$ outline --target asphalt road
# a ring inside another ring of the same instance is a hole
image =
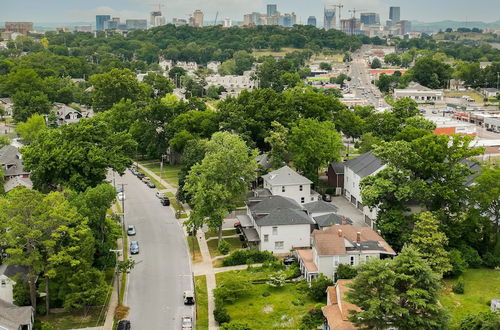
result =
[[[351,88],[354,92],[357,98],[360,98],[366,100],[368,104],[377,107],[386,105],[384,101],[381,97],[380,93],[375,85],[371,84],[371,79],[369,75],[367,64],[366,60],[361,56],[367,51],[367,47],[363,47],[362,49],[353,54],[353,61],[351,62],[349,75],[352,79],[350,83],[352,84]]]
[[[155,195],[156,189],[149,188],[128,170],[123,177],[115,176],[116,184],[125,183],[125,225],[134,224],[137,232],[136,237],[129,237],[129,242],[136,239],[139,243],[140,253],[131,257],[136,260],[137,264],[130,274],[127,294],[125,304],[130,307],[129,319],[133,330],[172,329],[181,329],[181,316],[194,316],[194,308],[183,304],[183,290],[193,290],[193,281],[189,255],[183,232],[170,207],[162,206]]]

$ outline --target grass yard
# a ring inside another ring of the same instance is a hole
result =
[[[196,308],[196,329],[204,330],[208,328],[208,299],[206,279],[205,274],[200,276],[195,276],[195,286]]]
[[[473,99],[476,103],[483,103],[484,97],[478,94],[479,93],[471,92],[445,92],[445,97],[456,98],[460,98],[463,96],[468,96]]]
[[[182,165],[174,165],[164,164],[162,170],[159,162],[155,160],[150,161],[143,161],[139,163],[144,166],[153,172],[164,180],[169,184],[176,188],[178,187],[178,174]]]
[[[197,236],[188,236],[186,237],[187,241],[187,245],[188,244],[191,256],[192,263],[197,263],[202,261],[202,255],[200,250],[198,241],[196,237]]]
[[[227,236],[236,235],[237,233],[236,229],[231,229],[227,230],[223,230],[222,232],[222,236]],[[205,236],[207,239],[213,237],[218,237],[218,233],[219,232],[209,231],[205,233]]]
[[[54,330],[76,329],[90,327],[102,326],[104,323],[106,315],[106,309],[99,308],[95,307],[90,309],[90,310],[85,317],[83,312],[73,313],[67,312],[61,313],[57,313],[49,314],[49,316],[41,316],[37,317],[41,322],[48,323],[52,325]]]
[[[178,201],[173,193],[169,192],[165,192],[164,195],[169,198],[172,206],[176,212],[179,211],[181,212],[180,217],[180,219],[186,218],[188,217],[186,213],[182,204]]]
[[[288,53],[290,53],[296,51],[301,51],[301,49],[295,48],[291,48],[283,47],[280,51],[276,52],[269,49],[256,49],[254,50],[252,55],[257,58],[263,56],[284,56]]]
[[[229,253],[230,253],[235,250],[243,248],[242,247],[242,243],[239,238],[235,237],[233,238],[228,238],[223,240],[227,241],[230,245],[230,248]],[[207,242],[211,257],[219,256],[223,255],[217,250],[218,243],[218,239],[214,239]]]
[[[465,294],[456,294],[452,292],[452,286],[458,280],[445,280],[445,286],[440,295],[440,302],[450,312],[451,318],[450,323],[452,329],[457,329],[462,318],[469,313],[476,314],[480,312],[489,310],[489,304],[487,305],[491,299],[500,297],[500,271],[489,269],[468,269],[462,276],[465,282]]]
[[[304,292],[297,290],[297,283],[287,283],[281,288],[273,288],[266,284],[252,284],[249,293],[245,296],[239,299],[233,304],[226,304],[225,306],[232,320],[241,320],[248,324],[249,328],[254,329],[300,329],[300,319],[306,314],[308,310],[314,307],[317,303],[311,300]],[[267,279],[272,272],[267,271],[261,272],[251,272],[245,270],[241,271],[233,271],[216,274],[216,280],[219,285],[229,278],[234,278],[245,280]],[[264,292],[270,293],[268,296],[263,296]]]

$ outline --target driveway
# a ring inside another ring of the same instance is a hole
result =
[[[352,205],[345,197],[341,196],[337,196],[332,198],[332,202],[331,203],[338,207],[338,214],[350,218],[353,222],[353,226],[368,226],[364,221],[364,217],[363,213]]]
[[[194,306],[184,306],[182,295],[185,290],[193,290],[193,281],[189,254],[183,232],[170,207],[162,206],[155,194],[156,189],[150,189],[132,174],[128,170],[123,177],[116,177],[116,184],[125,183],[125,225],[132,224],[136,226],[137,235],[128,239],[139,241],[140,253],[131,257],[138,263],[130,273],[125,305],[130,307],[129,317],[133,329],[173,329],[180,328],[181,317],[188,315],[194,317]]]

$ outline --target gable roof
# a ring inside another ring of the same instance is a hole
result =
[[[290,198],[282,196],[276,195],[272,195],[270,196],[254,197],[250,199],[246,202],[252,214],[267,214],[276,209],[283,209],[287,208],[292,209],[301,209],[301,206],[294,200]]]
[[[322,200],[311,202],[302,205],[310,214],[316,213],[326,213],[324,212],[334,213],[338,211],[338,207],[330,203],[328,203]]]
[[[345,300],[345,293],[352,289],[347,286],[347,284],[352,282],[352,280],[338,280],[335,286],[331,286],[327,288],[330,301],[327,301],[327,305],[322,308],[323,313],[331,330],[343,330],[358,329],[347,319],[350,315],[349,310],[360,311],[361,309],[357,306]]]
[[[334,161],[336,162],[331,162],[329,166],[331,167],[336,174],[344,174],[344,163],[342,162]]]
[[[312,184],[312,181],[301,175],[296,172],[286,165],[281,168],[262,176],[263,179],[273,185],[281,185]]]
[[[263,217],[259,218],[255,218],[255,221],[258,226],[265,226],[288,225],[296,225],[305,224],[310,225],[314,224],[312,218],[307,214],[305,210],[284,208],[285,209],[280,208],[273,210],[267,215]]]
[[[352,225],[352,220],[343,216],[336,214],[327,214],[323,215],[314,217],[315,222],[317,223],[320,228],[329,227],[335,225]]]
[[[360,250],[365,253],[377,253],[395,255],[394,251],[388,244],[379,234],[369,227],[354,226],[348,225],[335,225],[324,230],[314,230],[312,234],[313,240],[313,244],[317,251],[318,255],[344,255],[354,253],[359,253]],[[357,243],[357,233],[360,232],[360,244]]]
[[[15,330],[19,329],[21,325],[25,325],[32,324],[33,307],[27,306],[19,307],[0,299],[0,325],[9,330]]]
[[[6,145],[0,149],[0,164],[13,164],[17,162],[20,158],[20,155],[19,150],[17,147],[10,145]]]
[[[367,152],[353,159],[348,160],[344,163],[346,167],[350,169],[362,178],[370,175],[383,166],[381,160],[375,156],[372,152]]]
[[[3,264],[1,265],[0,266],[0,275],[4,275],[9,278],[11,279],[17,275],[21,275],[23,278],[27,278],[28,271],[28,267],[24,266],[16,265],[11,265]]]

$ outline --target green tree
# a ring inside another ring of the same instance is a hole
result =
[[[279,123],[275,121],[272,124],[273,130],[271,131],[269,136],[265,138],[265,142],[270,145],[271,149],[269,154],[273,168],[279,168],[282,164],[285,159],[285,156],[287,152],[288,129]]]
[[[145,100],[147,96],[152,94],[152,88],[147,84],[138,82],[137,78],[135,73],[127,69],[114,69],[109,72],[90,76],[89,82],[93,85],[92,98],[92,104],[95,112],[111,109],[113,105],[121,101],[122,99],[136,101]]]
[[[151,96],[154,98],[162,98],[167,94],[172,92],[174,88],[174,84],[171,80],[164,76],[153,72],[149,72],[144,78],[143,82],[151,86],[153,92]]]
[[[374,58],[371,63],[371,68],[374,69],[381,68],[382,64],[380,60],[378,58]]]
[[[307,295],[312,299],[318,302],[324,302],[326,298],[327,293],[327,289],[328,287],[333,285],[333,281],[322,274],[321,274],[316,278],[312,279]]]
[[[207,140],[190,140],[185,144],[182,160],[182,166],[178,176],[179,181],[179,185],[176,196],[178,199],[184,202],[188,202],[190,200],[190,196],[185,192],[184,187],[187,176],[194,165],[201,162],[205,158],[206,146]]]
[[[437,303],[440,286],[438,277],[421,257],[417,250],[407,246],[394,260],[373,259],[359,266],[359,272],[350,285],[352,289],[346,292],[347,300],[360,308],[359,312],[351,310],[349,319],[356,327],[366,327],[372,329],[384,329],[393,326],[403,329],[445,329],[447,322],[447,316],[442,308]]]
[[[414,80],[424,86],[435,89],[447,87],[446,86],[448,82],[451,77],[453,70],[449,65],[437,60],[435,60],[430,57],[423,57],[416,61],[414,67],[410,71],[411,74]]]
[[[362,135],[363,131],[364,123],[363,119],[354,113],[354,111],[347,109],[342,109],[335,117],[335,126],[345,135],[352,138],[358,138]]]
[[[41,115],[49,113],[52,105],[48,99],[47,95],[42,92],[38,91],[34,91],[28,92],[18,91],[13,95],[12,100],[14,104],[13,109],[13,117],[15,121],[20,122],[24,122],[30,117],[35,114],[41,114]]]
[[[396,117],[402,121],[404,121],[408,118],[415,116],[419,113],[418,106],[416,102],[410,98],[401,98],[396,101],[393,106],[391,111]]]
[[[211,229],[219,231],[219,243],[222,236],[222,225],[225,215],[235,209],[239,202],[244,199],[248,190],[248,183],[254,178],[257,167],[256,160],[257,152],[249,149],[241,138],[236,135],[224,132],[214,133],[211,140],[207,143],[205,156],[202,162],[193,166],[187,176],[184,190],[191,195],[191,201],[193,208],[190,221],[194,221],[198,224],[202,221],[206,222]]]
[[[472,192],[476,207],[484,214],[493,221],[494,225],[495,239],[494,245],[497,245],[499,241],[500,219],[500,168],[496,167],[494,168],[483,168],[480,175],[476,179],[477,184],[472,187]]]
[[[134,153],[136,144],[127,133],[113,133],[107,123],[95,119],[84,119],[72,125],[64,125],[60,128],[46,131],[40,134],[36,141],[22,150],[25,168],[30,170],[35,189],[54,190],[59,185],[64,185],[81,192],[88,187],[94,187],[105,179],[108,169],[111,168],[120,173],[124,173],[125,169],[131,164],[130,158]]]
[[[33,142],[37,139],[38,135],[47,129],[45,119],[42,115],[34,114],[25,122],[21,122],[16,126],[16,130],[20,137],[29,144]]]
[[[321,70],[330,71],[332,70],[332,68],[331,64],[325,62],[321,62],[319,66]]]
[[[481,312],[477,314],[467,314],[465,318],[461,321],[460,326],[460,330],[494,330],[500,328],[500,312],[487,311],[485,312]]]
[[[394,53],[391,54],[389,54],[384,57],[384,62],[391,65],[396,66],[400,66],[401,64],[401,57]]]
[[[330,162],[340,159],[340,152],[342,148],[342,141],[339,133],[335,129],[333,122],[319,122],[314,119],[301,119],[296,126],[292,127],[289,138],[289,147],[295,166],[302,171],[304,175],[316,183],[318,182],[318,171],[321,167],[325,166]]]
[[[3,147],[11,144],[11,141],[8,135],[0,135],[0,150]]]
[[[415,227],[410,237],[410,241],[419,251],[423,259],[428,263],[431,268],[439,277],[451,270],[451,265],[449,261],[449,254],[445,248],[447,246],[448,240],[446,236],[439,228],[439,221],[429,212],[424,212],[416,215]]]
[[[85,268],[73,273],[67,280],[68,282],[68,292],[65,297],[64,302],[64,307],[69,310],[81,309],[84,308],[84,314],[86,317],[90,306],[100,306],[105,304],[108,293],[110,289],[109,285],[105,281],[103,273],[93,268]]]

